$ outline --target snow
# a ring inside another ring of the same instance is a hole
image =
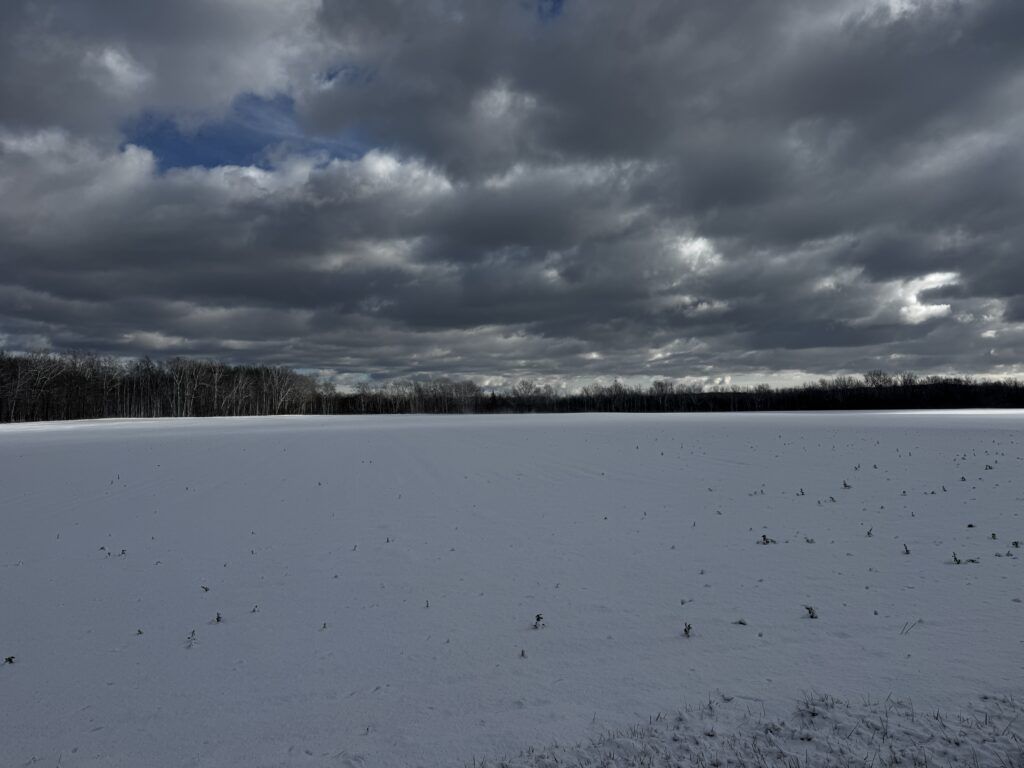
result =
[[[77,766],[460,766],[483,760],[535,766],[617,759],[620,764],[683,764],[689,760],[766,764],[825,757],[854,764],[873,749],[941,763],[1021,764],[1019,700],[1024,692],[1024,550],[1012,545],[1024,539],[1024,411],[976,412],[281,418],[78,422],[0,426],[0,657],[16,657],[0,667],[0,764]],[[893,722],[888,744],[874,722]]]

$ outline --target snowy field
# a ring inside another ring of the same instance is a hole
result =
[[[15,657],[0,667],[0,766],[364,766],[563,765],[817,765],[955,764],[1022,765],[1024,671],[1024,412],[293,418],[58,423],[0,426],[0,657]]]

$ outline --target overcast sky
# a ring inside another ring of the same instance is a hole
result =
[[[1019,0],[664,0],[466,0],[4,0],[0,5],[0,348],[75,350],[130,356],[208,356],[231,362],[259,361],[336,372],[342,381],[427,374],[472,377],[486,384],[526,376],[578,384],[600,376],[778,382],[872,369],[999,374],[1024,373],[1024,4]]]

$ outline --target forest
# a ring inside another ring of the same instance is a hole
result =
[[[869,371],[860,376],[838,376],[795,387],[709,387],[657,379],[648,387],[626,385],[616,380],[609,384],[592,384],[574,392],[562,392],[525,378],[505,390],[485,390],[471,380],[443,378],[361,384],[353,391],[340,391],[330,382],[282,366],[225,364],[217,361],[178,357],[159,362],[148,358],[130,360],[82,353],[44,353],[16,354],[0,351],[0,422],[125,418],[298,415],[532,413],[926,409],[1024,407],[1024,383],[1015,379],[983,380],[965,376],[919,376],[910,372]]]

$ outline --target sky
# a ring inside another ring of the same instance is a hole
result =
[[[1002,376],[1024,373],[1024,9],[1021,0],[494,0],[175,0],[5,0],[0,6],[0,349],[81,350],[117,356],[190,356],[285,365],[331,375],[339,382],[450,375],[497,386],[523,377],[575,388],[590,381],[667,379],[780,384],[872,369]]]

